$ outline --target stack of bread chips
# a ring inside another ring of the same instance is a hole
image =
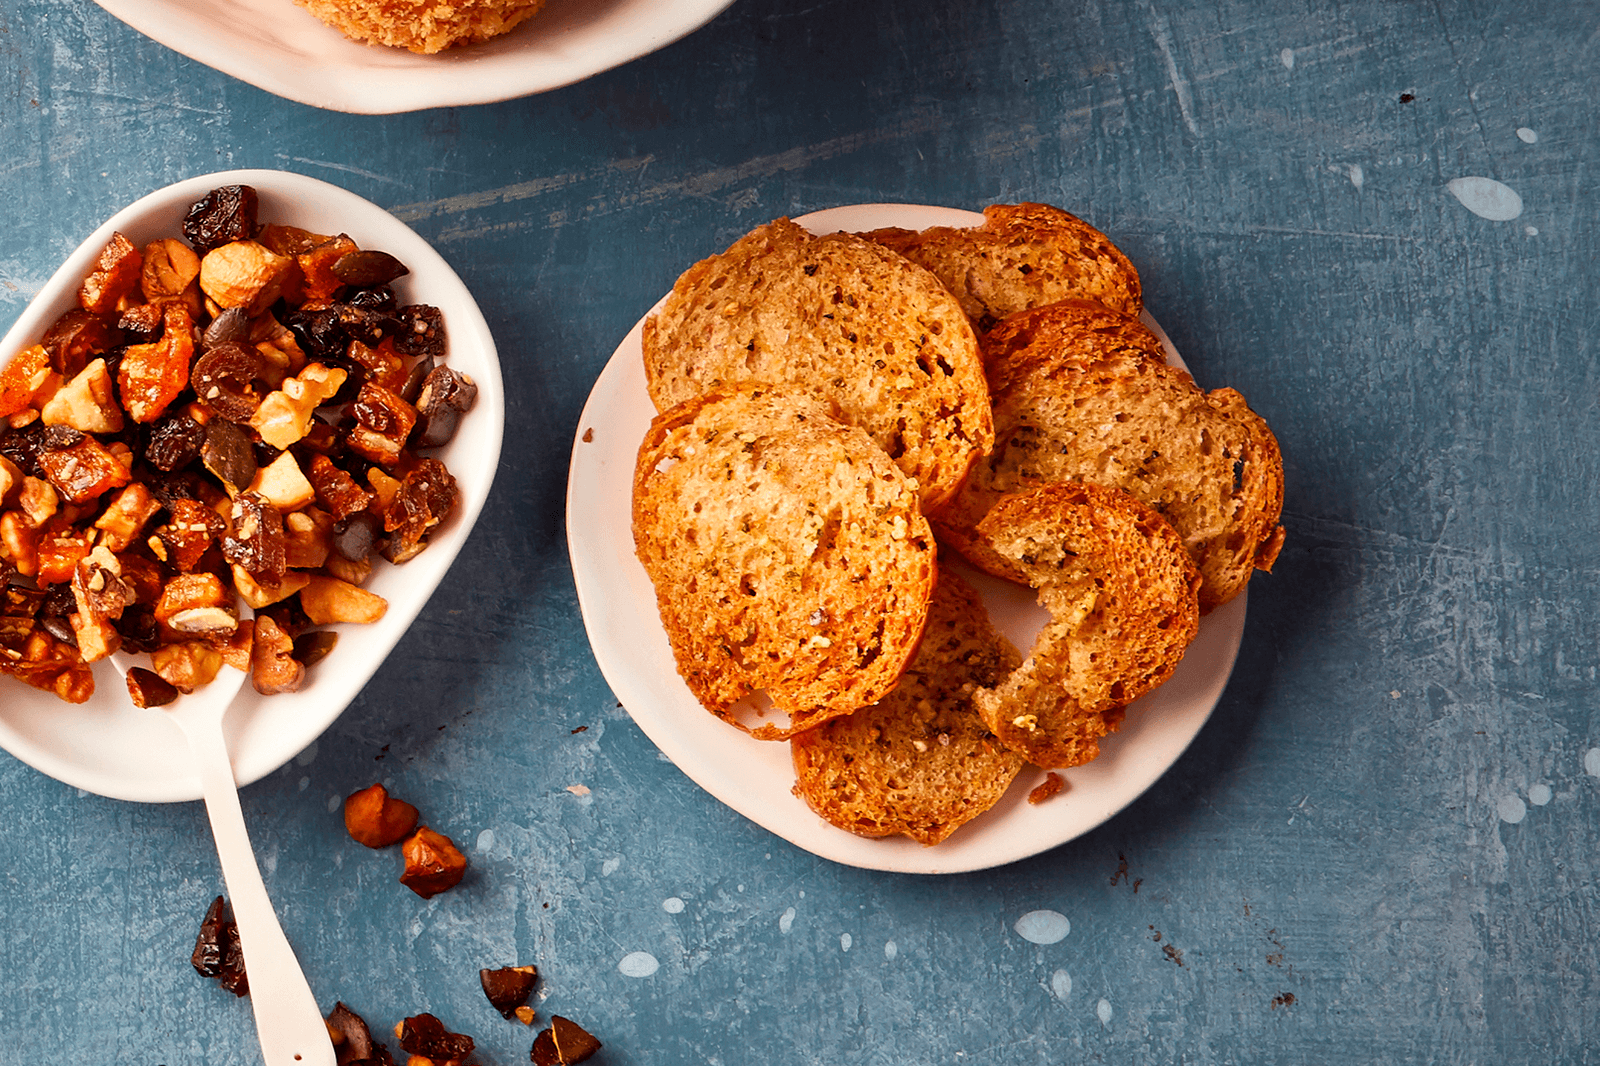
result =
[[[647,385],[659,413],[638,453],[632,530],[682,676],[704,707],[759,739],[791,741],[797,793],[830,824],[870,838],[900,834],[934,845],[998,802],[1025,764],[1065,768],[1093,760],[1131,702],[1169,679],[1207,612],[1239,594],[1254,569],[1270,569],[1282,542],[1283,465],[1272,432],[1232,389],[1203,392],[1183,370],[1167,365],[1161,341],[1139,321],[1142,288],[1132,264],[1101,232],[1053,206],[1024,204],[988,207],[982,227],[813,235],[785,218],[761,227],[685,273],[642,332]],[[935,557],[951,549],[983,572],[1032,587],[1051,617],[1024,656],[991,626],[980,596]],[[776,715],[752,725],[743,711],[763,697]]]

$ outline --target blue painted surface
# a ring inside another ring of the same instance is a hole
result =
[[[998,0],[992,4],[747,0],[669,49],[562,91],[497,105],[381,118],[326,113],[281,101],[164,50],[84,2],[0,0],[0,325],[9,324],[63,256],[106,215],[150,189],[204,170],[265,165],[328,178],[393,209],[433,242],[473,288],[499,339],[508,382],[507,442],[494,497],[448,582],[368,689],[311,751],[243,794],[268,884],[320,999],[342,998],[380,1028],[423,1009],[477,1038],[484,1066],[525,1062],[531,1033],[491,1012],[475,984],[479,966],[536,962],[543,976],[540,1010],[575,1017],[606,1041],[603,1063],[1585,1063],[1600,1060],[1600,724],[1596,696],[1600,576],[1597,138],[1600,20],[1590,5]],[[1149,304],[1206,386],[1234,385],[1276,428],[1288,460],[1287,544],[1275,574],[1255,582],[1240,665],[1214,718],[1171,772],[1123,814],[1078,841],[998,871],[936,879],[863,872],[817,860],[731,814],[664,762],[616,703],[588,654],[566,561],[561,513],[570,438],[590,383],[624,332],[687,264],[773,216],[868,200],[973,206],[1025,198],[1056,202],[1108,230],[1142,269]],[[0,1062],[224,1064],[257,1062],[249,1008],[191,973],[186,956],[219,876],[199,804],[138,806],[80,794],[0,755]],[[424,903],[395,883],[399,858],[348,841],[337,802],[380,779],[468,849],[473,871],[461,888]],[[1520,194],[1521,216],[1497,222],[1470,212],[1447,183],[1488,176]],[[1037,909],[1069,918],[1066,937],[1035,945],[1013,927]],[[644,978],[618,968],[641,950],[661,964]]]

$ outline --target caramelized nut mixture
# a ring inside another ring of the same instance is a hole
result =
[[[477,395],[470,377],[443,365],[447,344],[442,315],[431,305],[400,305],[389,284],[409,271],[389,253],[359,247],[352,239],[257,220],[258,196],[248,185],[215,189],[191,207],[178,237],[164,237],[139,248],[120,232],[108,243],[83,281],[77,305],[0,369],[0,672],[74,703],[93,695],[91,663],[120,650],[150,653],[151,667],[128,675],[129,693],[139,706],[159,706],[208,682],[225,662],[250,671],[255,689],[265,694],[294,691],[334,639],[314,626],[376,622],[386,611],[385,599],[362,588],[378,556],[396,564],[414,557],[458,503],[456,481],[440,461],[421,452],[447,444]],[[240,600],[256,612],[254,620],[239,618]]]

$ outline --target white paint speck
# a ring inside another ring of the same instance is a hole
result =
[[[601,866],[601,872],[602,876],[608,877],[616,871],[620,867],[622,860],[620,857],[612,857],[604,860]]]
[[[1539,232],[1538,228],[1532,225],[1524,226],[1524,233],[1529,236],[1537,236]]]
[[[1508,186],[1491,178],[1476,176],[1455,178],[1446,184],[1448,189],[1471,213],[1492,221],[1507,221],[1521,216],[1523,205],[1520,196]]]
[[[476,842],[476,851],[481,854],[486,854],[493,848],[495,841],[495,834],[493,829],[484,829],[478,835]]]
[[[1041,909],[1029,912],[1021,916],[1014,925],[1015,932],[1024,939],[1035,944],[1045,945],[1057,943],[1070,933],[1070,922],[1065,916],[1054,910]]]
[[[327,809],[330,814],[337,811],[343,802],[343,798],[335,794],[329,796],[327,802]]]
[[[781,934],[786,935],[790,933],[796,916],[796,910],[792,907],[788,907],[780,917],[779,922],[779,929]]]
[[[1052,973],[1050,980],[1051,991],[1059,1001],[1066,1002],[1072,990],[1072,979],[1069,973],[1061,968]]]
[[[1500,798],[1497,802],[1497,810],[1500,818],[1510,824],[1518,824],[1525,818],[1527,811],[1526,805],[1522,799],[1514,795],[1507,795]]]
[[[1530,144],[1536,143],[1538,139],[1537,133],[1529,127],[1521,127],[1516,130],[1516,136],[1525,143]]]
[[[853,944],[853,939],[850,933],[846,932],[841,934],[840,939],[840,946],[842,951],[847,952],[850,950]]]
[[[1549,785],[1544,783],[1537,783],[1528,788],[1528,801],[1536,806],[1543,806],[1549,804],[1553,797],[1553,792]]]
[[[644,978],[653,975],[659,968],[659,961],[649,952],[637,951],[624,956],[618,963],[618,970],[625,976],[637,978]]]
[[[1600,777],[1600,747],[1588,749],[1585,754],[1583,763],[1586,773],[1592,776]]]
[[[1103,1027],[1108,1027],[1113,1015],[1113,1010],[1111,1004],[1104,997],[1098,1000],[1096,1007],[1096,1015]]]
[[[1362,188],[1364,184],[1364,173],[1363,168],[1359,165],[1352,164],[1347,169],[1349,178],[1353,186],[1358,190]]]
[[[306,791],[310,783],[310,778],[307,776],[303,776],[297,781],[298,791]]]
[[[1279,60],[1286,69],[1293,69],[1295,62],[1295,55],[1293,49],[1289,48],[1284,48],[1279,54]]]
[[[739,884],[737,887],[737,892],[742,894],[745,890],[745,885]]]
[[[884,954],[886,959],[893,960],[898,955],[898,947],[895,941],[889,939],[884,946]]]
[[[678,914],[683,912],[685,908],[685,903],[681,898],[673,896],[662,901],[662,909],[669,914]]]

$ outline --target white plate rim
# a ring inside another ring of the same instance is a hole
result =
[[[446,363],[469,372],[479,388],[478,400],[451,443],[437,452],[457,478],[461,494],[457,513],[431,536],[429,548],[401,567],[379,562],[368,586],[390,598],[389,613],[373,626],[337,626],[341,641],[299,692],[263,698],[245,684],[224,721],[236,778],[241,786],[261,779],[304,751],[348,706],[408,629],[454,561],[483,508],[498,464],[504,425],[503,383],[494,340],[479,308],[459,276],[428,242],[384,209],[339,186],[288,171],[249,169],[202,174],[158,189],[111,215],[66,259],[0,341],[0,362],[33,343],[64,310],[74,305],[77,286],[113,232],[122,231],[137,243],[176,234],[186,207],[215,186],[250,184],[260,193],[263,220],[319,228],[318,223],[347,220],[333,232],[345,231],[365,246],[389,251],[407,264],[412,274],[394,284],[403,301],[433,303],[443,310],[450,346]],[[199,778],[188,771],[182,734],[155,711],[138,711],[127,704],[122,681],[109,663],[96,664],[96,696],[76,707],[9,678],[0,678],[0,746],[23,762],[66,784],[110,798],[141,802],[187,801],[201,798]],[[107,752],[101,760],[87,763],[83,742],[96,752],[132,741],[147,747]]]
[[[95,0],[102,9],[149,38],[196,61],[284,99],[324,109],[359,114],[395,114],[432,108],[488,104],[561,88],[664,48],[714,20],[733,0],[613,0],[609,5],[558,0],[502,37],[428,56],[353,41],[289,0],[131,0]]]
[[[825,823],[791,792],[793,775],[787,743],[756,741],[702,709],[676,672],[648,577],[632,552],[630,505],[634,454],[654,412],[646,394],[639,348],[643,317],[624,338],[597,379],[577,427],[569,473],[567,511],[569,548],[580,609],[598,666],[623,707],[662,753],[701,788],[746,818],[814,855],[853,867],[902,873],[937,874],[982,870],[1031,857],[1089,832],[1134,801],[1174,763],[1208,720],[1229,679],[1242,638],[1247,602],[1243,594],[1203,618],[1198,637],[1168,684],[1130,706],[1124,729],[1102,742],[1102,756],[1085,766],[1059,771],[1068,788],[1037,806],[1026,802],[1026,794],[1045,772],[1027,767],[999,804],[938,845],[927,848],[902,836],[878,839],[858,837]],[[894,226],[978,225],[984,217],[974,212],[926,205],[854,204],[795,217],[795,221],[818,233]],[[1001,583],[977,574],[976,580],[1001,629],[1018,641],[1017,625],[1038,625],[1041,614],[1026,590],[996,590]],[[1163,330],[1146,314],[1175,364],[1183,363]]]

